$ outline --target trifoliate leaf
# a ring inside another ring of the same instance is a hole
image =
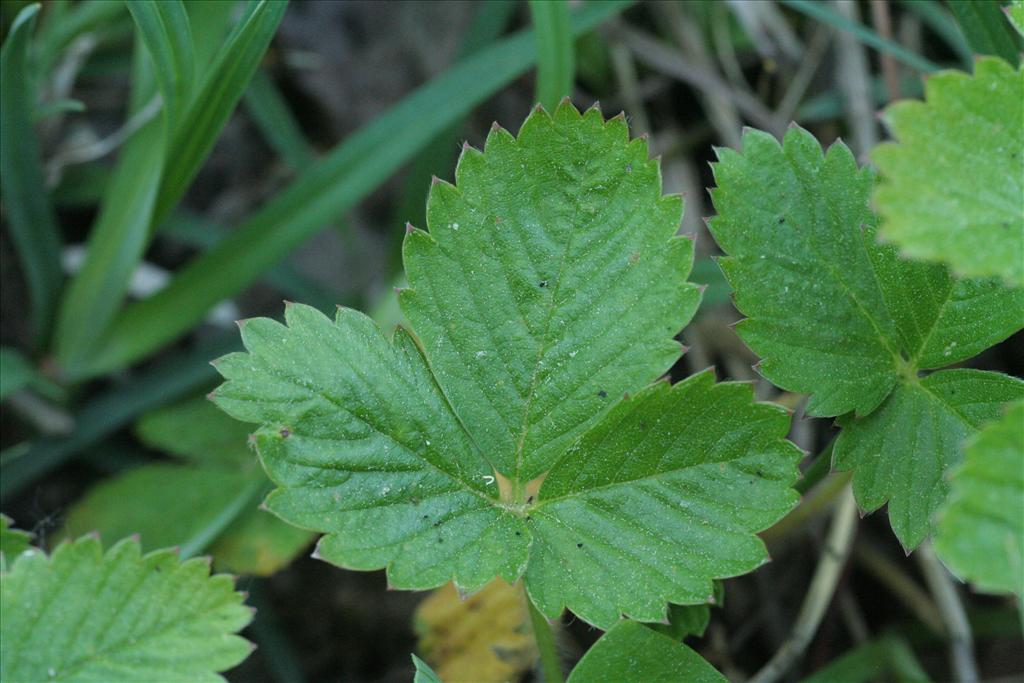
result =
[[[942,267],[899,260],[894,248],[875,243],[875,219],[867,203],[874,180],[869,170],[859,169],[847,146],[837,141],[824,156],[818,142],[806,131],[793,126],[781,145],[767,133],[749,130],[743,137],[743,153],[723,148],[714,169],[717,186],[711,193],[718,213],[709,223],[717,242],[729,256],[720,262],[736,293],[736,306],[750,318],[736,326],[740,335],[763,360],[759,369],[767,379],[788,390],[812,395],[807,410],[813,415],[834,416],[853,411],[863,416],[876,408],[902,377],[917,369],[941,367],[973,356],[1024,326],[1024,293],[1008,291],[995,281],[955,281]]]
[[[108,542],[138,533],[144,550],[179,546],[189,552],[209,552],[218,569],[246,574],[269,575],[286,565],[313,541],[313,534],[287,524],[257,507],[269,483],[246,447],[248,426],[227,417],[206,399],[192,399],[151,413],[140,419],[136,430],[141,440],[152,448],[175,454],[189,461],[183,465],[163,462],[145,465],[104,481],[91,489],[69,512],[64,529],[65,536],[76,537],[95,530]]]
[[[629,141],[625,120],[604,121],[597,108],[581,115],[570,105],[559,107],[553,117],[536,110],[524,123],[517,139],[500,128],[488,135],[484,154],[467,147],[460,159],[454,184],[434,183],[427,203],[428,232],[412,231],[403,249],[410,287],[399,296],[403,310],[422,343],[431,368],[470,434],[498,471],[518,481],[528,481],[545,472],[572,441],[624,392],[635,390],[663,374],[682,353],[672,337],[690,320],[699,302],[698,289],[685,281],[692,263],[692,241],[675,236],[682,217],[682,200],[679,196],[661,197],[660,169],[643,140]]]
[[[760,368],[765,377],[787,390],[811,394],[807,412],[825,417],[849,414],[839,422],[847,429],[834,456],[837,468],[856,468],[854,488],[861,507],[871,510],[890,500],[894,530],[906,548],[913,548],[929,532],[929,522],[944,493],[943,474],[960,459],[960,442],[1005,401],[1018,394],[1020,384],[969,380],[973,376],[942,372],[921,381],[918,371],[942,367],[971,357],[1024,326],[1024,291],[1005,288],[998,280],[954,280],[943,266],[901,260],[894,247],[875,242],[875,219],[867,205],[874,178],[867,169],[859,169],[847,147],[838,141],[825,154],[809,132],[793,127],[781,144],[765,133],[750,131],[744,135],[742,153],[723,149],[714,170],[718,186],[712,193],[718,213],[709,226],[727,256],[720,262],[736,293],[736,306],[750,318],[736,326],[740,335],[763,359]],[[943,378],[963,380],[965,395],[980,392],[986,401],[969,411],[957,410],[960,397],[937,398],[927,387],[954,386]]]
[[[6,566],[10,564],[23,552],[29,548],[32,536],[26,532],[12,528],[12,519],[0,513],[0,571],[5,571]]]
[[[134,681],[188,682],[224,680],[216,673],[237,665],[251,652],[251,644],[234,634],[250,622],[251,614],[229,576],[210,576],[208,564],[198,558],[181,563],[173,552],[161,551],[142,556],[138,542],[124,539],[104,554],[99,541],[91,536],[59,545],[50,558],[38,551],[22,554],[0,578],[0,602],[3,618],[0,622],[0,678],[4,681]]]
[[[512,586],[497,578],[471,597],[461,596],[451,583],[438,588],[418,605],[414,619],[415,629],[419,637],[418,650],[430,661],[435,663],[437,673],[441,679],[451,681],[473,681],[477,683],[499,683],[517,680],[532,667],[537,658],[537,647],[530,628],[528,610],[520,585]]]
[[[854,470],[853,488],[859,505],[866,510],[874,510],[888,501],[888,515],[895,534],[907,549],[915,548],[929,532],[931,519],[948,494],[947,478],[950,468],[961,460],[961,444],[983,424],[999,416],[1005,403],[1024,397],[1024,382],[999,373],[959,369],[939,371],[918,381],[901,382],[879,409],[866,418],[854,419],[848,416],[838,422],[843,427],[834,449],[834,466],[840,470]]]
[[[979,57],[973,75],[951,70],[932,75],[926,82],[926,101],[902,101],[887,108],[884,119],[897,141],[878,146],[871,156],[880,169],[882,180],[875,193],[883,237],[894,242],[911,257],[948,264],[956,273],[971,277],[997,276],[1024,288],[1024,72],[995,57]]]
[[[646,683],[724,683],[727,679],[690,648],[665,635],[653,631],[636,622],[624,621],[615,626],[597,641],[575,667],[568,678],[567,683],[603,683],[609,681],[642,681]]]
[[[334,322],[308,306],[287,306],[284,325],[265,319],[249,320],[241,331],[247,352],[226,356],[217,367],[228,381],[215,392],[215,401],[235,418],[263,425],[254,436],[258,454],[277,488],[265,504],[288,522],[327,533],[317,548],[321,558],[355,570],[386,568],[391,586],[424,590],[452,580],[462,592],[476,591],[497,575],[511,583],[522,576],[535,604],[553,619],[565,605],[589,622],[607,629],[625,615],[657,622],[665,617],[666,603],[703,604],[712,594],[712,579],[748,572],[766,559],[756,534],[791,508],[798,450],[784,441],[789,419],[781,409],[755,404],[749,387],[715,384],[707,372],[673,388],[661,383],[619,402],[624,391],[641,389],[679,357],[673,335],[692,313],[699,297],[685,279],[693,253],[689,240],[673,238],[680,216],[679,201],[661,197],[657,164],[648,160],[643,142],[629,142],[623,121],[604,121],[595,109],[582,116],[568,103],[550,117],[541,110],[531,115],[517,139],[499,128],[491,132],[484,155],[467,149],[456,174],[459,187],[435,182],[428,210],[431,233],[410,232],[405,249],[411,284],[402,301],[418,336],[400,329],[390,342],[369,318],[341,308]]]
[[[1001,419],[988,425],[967,443],[964,461],[952,474],[950,498],[940,515],[934,546],[940,557],[957,575],[973,582],[980,591],[1023,594],[1024,590],[1024,403],[1015,403]]]

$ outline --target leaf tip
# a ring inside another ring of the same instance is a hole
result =
[[[412,223],[407,221],[405,224],[405,230],[406,234],[414,232],[415,228]],[[441,181],[435,176],[432,176],[432,185],[436,184]]]
[[[625,124],[627,121],[626,115],[624,111],[620,111],[619,113],[612,117],[609,121],[620,121]]]

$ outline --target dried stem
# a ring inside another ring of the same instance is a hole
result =
[[[855,535],[857,510],[851,489],[847,487],[835,510],[825,547],[794,626],[788,639],[765,666],[751,679],[751,683],[774,683],[797,662],[813,638],[829,604],[830,604]]]
[[[944,622],[949,643],[951,664],[956,680],[962,683],[976,683],[979,678],[974,656],[973,639],[970,626],[963,605],[950,575],[935,555],[929,541],[925,541],[917,550],[915,554]]]

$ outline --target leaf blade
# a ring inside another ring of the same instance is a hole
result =
[[[988,424],[967,443],[964,461],[951,475],[951,494],[941,513],[934,545],[937,553],[956,574],[971,581],[979,590],[996,593],[1024,593],[1024,526],[1024,476],[1024,402],[1011,405],[1000,420]]]
[[[665,681],[692,681],[696,683],[721,683],[726,680],[722,675],[690,648],[664,635],[653,631],[634,621],[625,621],[615,626],[599,639],[584,656],[570,674],[567,683],[595,683],[608,680]]]
[[[711,372],[703,372],[672,386],[660,382],[620,403],[578,441],[542,483],[537,506],[530,511],[533,542],[525,583],[532,600],[550,618],[556,617],[565,605],[584,621],[606,629],[624,616],[644,621],[664,620],[666,604],[706,604],[715,600],[712,580],[747,573],[765,561],[767,554],[755,534],[786,514],[798,498],[789,487],[795,479],[799,450],[784,440],[790,418],[777,406],[753,403],[749,386],[715,382]]]
[[[515,138],[503,130],[491,131],[484,153],[465,149],[456,172],[456,186],[435,182],[428,199],[428,232],[412,231],[403,250],[410,287],[399,294],[402,309],[424,345],[424,351],[437,378],[476,440],[503,475],[523,483],[540,475],[612,400],[664,373],[682,352],[672,337],[693,315],[699,300],[699,291],[685,280],[692,262],[692,241],[674,236],[681,219],[681,200],[661,197],[660,172],[641,141],[629,142],[625,121],[605,121],[596,108],[581,116],[571,104],[563,104],[552,116],[535,109]],[[530,179],[518,182],[514,194],[506,191],[526,168]],[[629,362],[616,362],[628,352]]]
[[[9,572],[0,576],[0,593],[4,615],[0,643],[3,680],[117,680],[215,681],[222,680],[215,672],[230,668],[244,659],[252,649],[248,642],[234,634],[249,622],[252,616],[227,576],[209,576],[208,566],[201,560],[180,562],[171,551],[160,551],[143,556],[136,541],[124,540],[103,553],[98,540],[87,537],[60,545],[49,558],[39,551],[20,556]],[[134,585],[136,590],[126,594],[125,587]]]
[[[1024,69],[1015,70],[997,58],[979,58],[973,76],[954,71],[941,72],[926,83],[925,101],[906,101],[888,107],[883,118],[897,141],[880,145],[871,155],[881,171],[882,180],[873,196],[882,220],[881,233],[914,258],[947,264],[964,277],[1000,277],[1013,286],[1024,288],[1024,201],[1024,155],[1019,151],[1024,134]]]
[[[60,260],[61,239],[56,216],[46,191],[40,151],[32,124],[34,97],[27,58],[30,38],[40,5],[32,4],[21,10],[15,18],[0,52],[0,81],[3,85],[0,100],[0,178],[11,235],[18,253],[29,288],[34,332],[37,341],[43,341],[49,332],[63,275]]]

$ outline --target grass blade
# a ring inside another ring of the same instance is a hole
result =
[[[460,118],[434,138],[432,142],[418,154],[404,180],[402,193],[394,211],[393,220],[396,225],[408,222],[418,225],[425,224],[426,195],[432,175],[443,177],[452,172],[458,149],[459,135],[464,123],[464,118]],[[517,3],[513,0],[492,0],[480,5],[472,24],[467,31],[460,49],[458,59],[465,59],[496,41],[506,30],[517,9]],[[405,233],[395,230],[388,242],[387,280],[391,280],[393,275],[401,269],[401,243]]]
[[[102,440],[128,424],[144,412],[160,407],[192,393],[215,380],[217,374],[208,361],[241,347],[236,334],[225,333],[196,345],[192,350],[170,356],[159,365],[90,400],[76,413],[74,430],[66,436],[40,438],[28,448],[0,461],[3,475],[0,479],[0,502],[41,478],[68,459]]]
[[[32,124],[34,98],[27,58],[30,38],[40,6],[35,4],[23,9],[16,17],[0,52],[0,172],[0,179],[11,236],[20,259],[29,290],[34,329],[37,340],[41,342],[49,330],[62,278],[60,259],[61,240],[57,219],[46,190],[40,152]]]
[[[948,5],[974,53],[999,56],[1015,67],[1019,61],[1019,42],[1002,10],[1002,3],[989,0],[948,0]]]
[[[332,313],[339,302],[337,296],[315,281],[306,276],[287,263],[280,263],[264,272],[262,279],[277,288],[290,299],[311,305],[326,313]],[[222,227],[196,216],[176,211],[166,222],[162,231],[163,235],[186,245],[201,249],[208,249],[224,239],[230,233]]]
[[[574,51],[574,36],[571,25],[568,4],[563,0],[530,0],[529,5],[537,42],[537,80],[536,99],[550,111],[554,111],[559,101],[566,96],[571,96],[575,74]]]
[[[275,33],[287,7],[285,0],[259,0],[249,5],[244,16],[231,33],[206,74],[192,104],[174,134],[153,218],[153,225],[157,227],[179,200],[199,170],[245,91]]]
[[[531,31],[523,31],[451,67],[446,73],[421,87],[369,125],[359,130],[272,200],[228,238],[181,270],[171,285],[154,296],[129,307],[115,320],[101,353],[85,371],[92,376],[125,365],[139,359],[191,328],[218,301],[233,296],[257,279],[261,273],[339,215],[356,204],[449,125],[525,71],[535,60],[534,37]],[[589,4],[573,17],[573,31],[576,36],[632,4],[629,0]]]
[[[64,372],[73,377],[96,349],[102,336],[115,317],[124,299],[128,283],[142,257],[149,240],[149,227],[160,182],[166,144],[165,130],[160,119],[152,119],[134,134],[122,151],[103,197],[99,214],[89,236],[86,259],[81,269],[73,279],[61,303],[54,346],[56,357]],[[155,88],[153,68],[141,41],[137,39],[133,59],[133,85],[129,113],[137,112],[154,96]]]
[[[951,48],[957,53],[964,65],[971,67],[974,59],[973,54],[964,37],[950,13],[938,2],[921,2],[917,0],[901,0],[901,6],[908,11],[915,14]]]
[[[887,53],[906,65],[921,72],[930,73],[939,70],[938,65],[895,42],[879,36],[876,32],[861,24],[850,20],[834,11],[822,3],[805,0],[779,0],[784,4],[812,18],[854,35],[862,42],[879,51]]]
[[[163,101],[165,127],[168,132],[174,130],[188,102],[195,77],[195,66],[193,60],[192,40],[189,19],[181,0],[135,0],[127,5],[152,62]]]
[[[266,140],[288,166],[295,170],[303,169],[314,160],[314,153],[286,102],[269,76],[262,71],[256,71],[246,92],[244,102],[247,111],[254,121]]]

